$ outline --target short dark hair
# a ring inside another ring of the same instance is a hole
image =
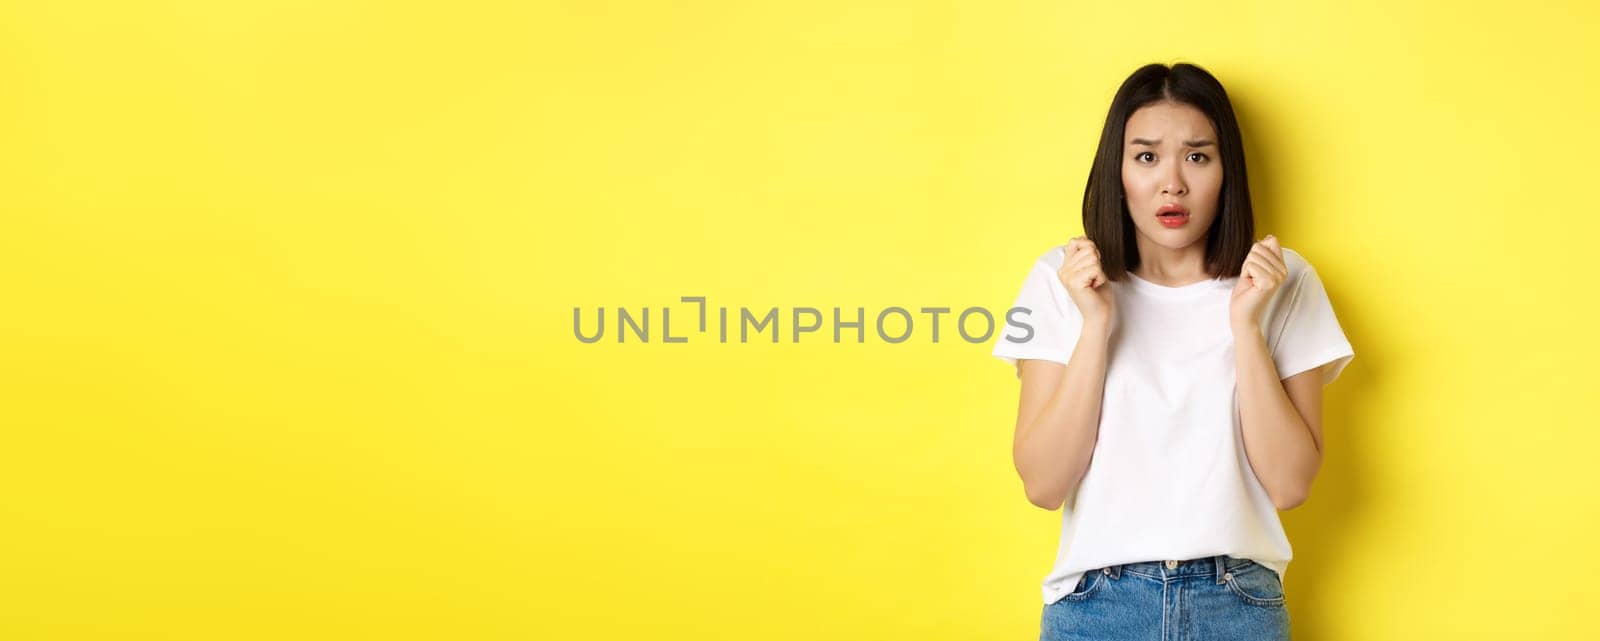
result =
[[[1237,277],[1254,243],[1254,223],[1241,134],[1232,106],[1221,83],[1203,68],[1186,62],[1169,66],[1158,63],[1141,66],[1122,83],[1110,106],[1083,196],[1083,224],[1086,235],[1100,251],[1102,269],[1108,279],[1120,282],[1140,264],[1134,226],[1127,208],[1121,176],[1125,130],[1129,117],[1141,107],[1164,100],[1191,105],[1206,115],[1216,131],[1224,176],[1217,215],[1207,238],[1206,271],[1215,278]]]

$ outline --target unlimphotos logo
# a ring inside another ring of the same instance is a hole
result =
[[[978,306],[967,307],[954,315],[951,307],[920,307],[919,313],[926,316],[926,325],[917,322],[911,311],[903,307],[891,306],[878,311],[873,326],[880,341],[893,344],[907,342],[918,329],[925,327],[932,343],[939,343],[941,336],[941,318],[952,316],[956,332],[967,343],[985,343],[991,338],[996,328],[995,318],[988,309]],[[780,328],[780,319],[788,319],[790,342],[799,343],[803,335],[823,331],[825,316],[820,308],[804,306],[786,308],[770,307],[758,312],[742,306],[734,310],[736,320],[730,325],[730,308],[722,306],[716,308],[717,342],[728,343],[730,328],[736,329],[739,343],[748,343],[753,333],[759,341],[762,334],[769,331],[771,343],[779,343],[784,333]],[[614,308],[615,323],[612,330],[618,343],[625,343],[630,332],[639,343],[651,343],[651,308],[643,307],[633,311],[619,305]],[[847,333],[854,333],[856,343],[866,343],[868,314],[866,307],[855,307],[852,313],[840,307],[831,307],[831,342],[840,344]],[[605,338],[607,329],[606,307],[595,307],[591,331],[586,331],[583,308],[573,307],[573,334],[582,343],[597,343]],[[1022,330],[1021,336],[1005,335],[1005,340],[1015,343],[1027,343],[1034,335],[1034,329],[1026,320],[1031,311],[1025,307],[1011,307],[1005,314],[1006,325]],[[671,323],[672,307],[659,307],[660,329],[659,340],[663,343],[686,343],[694,333],[674,335]],[[682,296],[680,302],[696,304],[698,308],[698,335],[708,335],[708,314],[710,310],[705,296]],[[972,333],[980,326],[982,333]]]

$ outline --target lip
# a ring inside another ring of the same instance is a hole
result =
[[[1159,208],[1157,214],[1157,219],[1164,227],[1171,228],[1176,228],[1184,226],[1189,220],[1190,215],[1187,209],[1177,203],[1167,203]],[[1173,212],[1179,215],[1162,215],[1170,212]]]

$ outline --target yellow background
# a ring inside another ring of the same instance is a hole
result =
[[[1424,6],[1392,3],[738,2],[302,2],[7,2],[0,9],[0,349],[0,637],[7,639],[1025,639],[1038,635],[1041,581],[1054,555],[1060,515],[1029,506],[1008,457],[1018,384],[1011,369],[944,325],[938,345],[922,325],[905,344],[833,344],[827,328],[796,342],[728,344],[691,332],[689,295],[729,308],[1008,306],[1034,258],[1081,231],[1078,203],[1094,144],[1115,86],[1142,62],[1198,62],[1225,82],[1244,126],[1259,224],[1318,267],[1358,357],[1327,393],[1327,461],[1308,504],[1283,514],[1296,552],[1286,583],[1296,639],[1578,639],[1592,636],[1600,497],[1594,462],[1596,172],[1600,8],[1580,1]],[[577,342],[572,307],[674,307],[674,329],[688,344]]]

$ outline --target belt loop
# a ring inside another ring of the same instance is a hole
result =
[[[1225,576],[1227,572],[1226,561],[1226,555],[1216,555],[1214,557],[1216,569],[1216,583],[1221,584],[1225,583]]]

